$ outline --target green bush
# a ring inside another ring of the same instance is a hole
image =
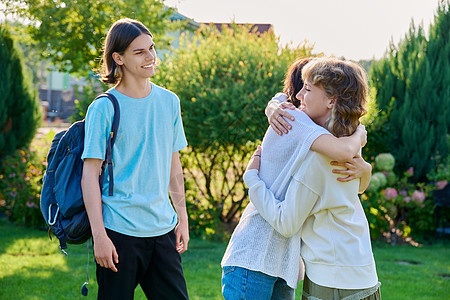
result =
[[[36,91],[33,87],[29,74],[23,63],[23,56],[21,51],[9,32],[4,27],[4,25],[0,25],[0,59],[2,70],[0,78],[0,162],[7,155],[12,154],[17,149],[27,147],[31,141],[41,121],[41,114],[39,102]],[[0,169],[3,167],[1,163]]]
[[[361,197],[370,226],[372,238],[378,238],[382,235],[395,245],[399,238],[413,238],[419,240],[424,240],[433,233],[435,228],[433,191],[438,188],[442,188],[446,184],[445,175],[448,180],[449,170],[449,165],[445,166],[441,165],[432,173],[436,181],[431,181],[427,183],[415,183],[411,180],[414,175],[414,169],[412,166],[400,176],[396,175],[393,170],[394,165],[391,164],[394,159],[390,154],[385,153],[377,156],[375,160],[374,169],[375,172],[371,179],[369,187]],[[386,171],[386,162],[388,162],[390,171]]]
[[[305,45],[295,49],[286,48],[280,49],[277,38],[270,32],[258,35],[249,31],[249,27],[232,25],[232,28],[223,28],[222,33],[205,26],[188,39],[182,36],[179,48],[165,57],[154,80],[177,94],[181,100],[183,123],[189,146],[182,156],[187,186],[187,198],[192,228],[200,232],[215,233],[217,221],[228,223],[234,222],[247,201],[247,194],[242,178],[247,162],[257,143],[263,136],[268,124],[264,114],[264,109],[269,99],[276,93],[282,90],[284,77],[288,66],[297,56],[311,56],[311,48]]]
[[[396,46],[392,44],[386,56],[378,62],[374,62],[370,72],[371,85],[376,89],[375,95],[378,109],[381,111],[368,129],[368,143],[365,155],[370,157],[383,152],[390,152],[397,158],[396,171],[401,174],[412,165],[415,171],[411,179],[415,182],[425,181],[427,174],[446,159],[449,149],[447,142],[449,133],[450,107],[450,14],[448,1],[441,1],[438,7],[434,22],[430,27],[427,39],[421,26],[417,27],[412,24],[406,37]]]
[[[42,188],[43,178],[47,165],[46,156],[56,132],[50,131],[47,135],[33,139],[30,147],[17,150],[12,154],[5,157],[2,162],[2,168],[0,171],[0,211],[6,214],[9,220],[19,224],[36,227],[46,227],[46,225],[40,209],[40,193]]]
[[[18,150],[12,154],[5,157],[2,162],[3,166],[0,172],[0,211],[2,211],[7,215],[8,219],[18,224],[37,227],[45,226],[45,222],[40,209],[40,194],[42,187],[42,181],[46,166],[46,160],[45,156],[49,148],[50,142],[55,133],[51,133],[43,139],[41,146],[34,145],[31,149],[24,148]]]

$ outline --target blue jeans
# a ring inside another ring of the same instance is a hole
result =
[[[222,279],[222,293],[225,300],[287,300],[294,299],[295,295],[295,290],[287,285],[286,281],[280,278],[267,275],[263,273],[235,266],[226,266],[223,268]]]

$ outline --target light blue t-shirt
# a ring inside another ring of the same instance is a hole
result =
[[[175,94],[152,83],[152,91],[147,97],[140,99],[131,98],[122,94],[113,88],[109,90],[118,100],[120,108],[120,121],[116,140],[113,148],[114,196],[108,196],[109,176],[106,174],[102,194],[102,202],[103,216],[105,227],[112,230],[129,236],[142,237],[160,236],[172,230],[177,222],[177,216],[169,200],[168,191],[169,187],[172,153],[180,150],[188,145],[184,133],[180,110],[180,101]],[[99,98],[90,105],[86,116],[85,129],[85,146],[82,159],[88,158],[105,159],[106,143],[111,128],[114,111],[112,103],[108,98]]]

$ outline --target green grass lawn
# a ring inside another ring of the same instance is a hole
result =
[[[0,218],[0,299],[43,299],[48,300],[55,299],[96,299],[97,289],[95,277],[95,266],[91,259],[89,266],[90,281],[88,297],[83,297],[79,291],[86,278],[87,249],[85,245],[69,245],[69,256],[62,255],[58,248],[58,240],[50,241],[46,232],[15,226],[7,222],[4,218]],[[399,246],[393,247],[380,244],[374,245],[374,252],[378,271],[379,279],[382,283],[382,293],[383,299],[450,299],[450,248],[448,243],[441,243],[424,247]],[[188,252],[182,255],[185,275],[191,299],[221,299],[221,273],[220,262],[226,246],[226,242],[210,242],[197,239],[193,239],[190,243]],[[138,287],[135,299],[146,299],[143,292]],[[296,299],[300,299],[301,290],[297,289]]]

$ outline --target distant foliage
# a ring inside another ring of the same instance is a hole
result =
[[[28,20],[27,29],[35,43],[33,46],[39,49],[42,58],[50,60],[60,71],[85,75],[93,69],[98,67],[98,62],[104,37],[109,27],[117,20],[125,17],[137,19],[147,26],[157,39],[158,48],[169,45],[169,40],[165,33],[182,25],[177,22],[170,22],[169,17],[174,12],[165,6],[161,0],[129,0],[125,1],[117,0],[85,0],[69,1],[55,0],[51,1],[33,0],[3,0],[4,14],[10,14],[14,17],[20,17]]]
[[[182,160],[186,175],[187,193],[191,223],[201,229],[207,228],[208,233],[215,233],[214,224],[219,221],[226,223],[234,222],[247,201],[247,194],[242,178],[248,160],[267,129],[268,123],[264,113],[264,108],[273,95],[282,90],[284,77],[288,66],[297,56],[310,56],[312,47],[304,45],[294,50],[287,48],[279,49],[278,40],[272,32],[259,35],[249,32],[249,28],[233,25],[232,28],[223,28],[222,33],[205,27],[188,40],[182,37],[180,48],[168,55],[162,63],[154,80],[177,94],[181,101],[184,127],[189,145],[188,150],[183,153]]]
[[[76,87],[75,97],[76,95],[75,104],[75,108],[73,113],[69,119],[73,122],[78,121],[84,119],[86,115],[89,106],[95,98],[97,96],[108,89],[107,85],[94,78],[90,77],[87,79],[88,83],[82,87],[82,92],[80,93]]]
[[[17,149],[27,146],[31,141],[41,121],[41,114],[39,102],[36,90],[33,88],[29,72],[23,63],[23,56],[21,51],[9,32],[2,26],[0,26],[0,62],[2,70],[0,74],[0,161],[7,155],[12,153]]]
[[[439,5],[434,21],[430,27],[428,39],[425,37],[422,27],[416,27],[412,24],[408,33],[405,37],[397,46],[391,45],[389,52],[385,58],[373,64],[370,74],[371,82],[376,91],[377,106],[380,111],[379,115],[368,128],[368,148],[365,154],[370,156],[376,153],[391,152],[397,159],[396,167],[400,173],[413,166],[415,171],[413,181],[425,180],[427,173],[445,160],[449,151],[448,140],[450,121],[450,21],[449,2],[442,1]]]

